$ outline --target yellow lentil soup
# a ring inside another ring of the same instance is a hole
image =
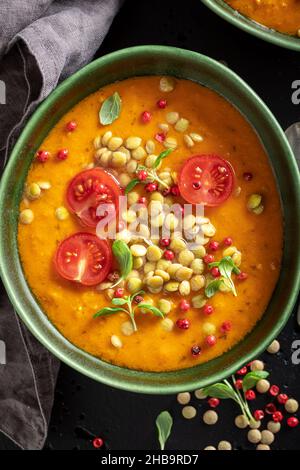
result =
[[[79,103],[59,121],[43,142],[29,170],[20,210],[18,237],[20,257],[28,284],[47,316],[64,336],[78,347],[106,361],[128,368],[147,371],[166,371],[187,368],[210,360],[222,354],[244,338],[261,317],[269,301],[279,276],[283,238],[281,206],[274,177],[264,149],[255,132],[241,114],[223,98],[209,89],[187,80],[153,76],[133,78],[106,86]],[[82,207],[86,190],[97,192],[97,201],[108,198],[115,208],[115,195],[121,193],[120,186],[127,194],[129,206],[138,202],[141,210],[153,209],[155,225],[159,230],[166,225],[170,232],[169,237],[150,238],[147,225],[143,225],[143,236],[131,237],[123,222],[133,222],[139,214],[130,208],[123,213],[116,240],[97,241],[94,211]],[[183,203],[200,201],[206,204],[202,216],[187,212]],[[196,242],[192,245],[178,233],[178,222],[181,217],[184,228],[196,235]],[[109,182],[109,194],[103,190],[108,186],[91,182],[96,173]],[[76,242],[87,255],[80,263],[75,252]],[[165,208],[177,203],[178,212],[166,214]],[[213,191],[211,186],[216,176],[218,184]],[[190,179],[194,169],[197,180]],[[87,271],[90,258],[94,263]]]
[[[300,0],[225,0],[230,6],[244,15],[263,25],[280,32],[299,36],[300,32]]]

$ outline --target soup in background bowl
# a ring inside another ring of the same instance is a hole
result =
[[[300,36],[300,2],[297,0],[225,0],[231,7],[247,17],[261,24],[277,31],[283,33],[295,36]]]
[[[300,5],[298,0],[262,0],[258,1],[254,0],[202,0],[210,9],[229,22],[251,34],[261,38],[267,41],[283,47],[295,50],[300,50],[300,41],[299,37],[300,25]]]
[[[296,167],[285,137],[271,114],[247,86],[224,66],[197,54],[172,48],[140,47],[114,53],[91,64],[62,84],[37,111],[17,143],[2,182],[2,210],[12,219],[1,232],[2,276],[17,311],[38,338],[53,352],[72,366],[98,380],[129,390],[160,393],[200,387],[225,377],[264,349],[286,322],[296,295],[299,260],[291,248],[298,241],[299,218],[291,214],[291,203],[299,210]],[[118,275],[122,274],[119,257],[92,243],[89,237],[95,236],[93,204],[82,206],[82,186],[89,191],[95,170],[102,185],[103,173],[110,192],[114,187],[109,178],[119,187],[128,189],[128,196],[145,204],[199,201],[208,203],[200,220],[205,227],[201,248],[182,247],[180,238],[171,233],[169,240],[127,240],[120,236],[124,227],[118,227],[118,238],[124,242],[134,261],[124,285],[118,282]],[[102,113],[99,120],[99,111],[116,92],[121,100],[121,111],[110,125],[111,115]],[[136,326],[126,311],[110,313],[102,309],[124,306],[128,295],[143,297],[134,305]],[[207,193],[204,189],[216,169],[222,176],[221,185]],[[220,288],[225,276],[219,261],[231,259],[232,267],[226,287]],[[184,178],[200,165],[203,171],[200,186]],[[280,270],[282,251],[282,218],[285,222],[285,239],[280,278],[272,296]],[[158,179],[144,180],[139,171],[154,172]],[[77,203],[76,208],[69,198],[70,184]],[[206,289],[213,281],[216,288],[208,296]],[[207,167],[215,158],[217,163],[209,174]],[[143,167],[128,171],[136,163]],[[131,187],[133,179],[138,179],[136,186]],[[231,188],[224,194],[224,185]],[[140,139],[137,146],[132,137]],[[282,191],[288,184],[289,193]]]

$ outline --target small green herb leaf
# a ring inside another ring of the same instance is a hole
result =
[[[119,279],[115,285],[111,287],[113,287],[120,283],[131,271],[133,266],[133,260],[131,252],[129,248],[126,243],[122,240],[115,240],[112,246],[112,250],[115,257],[119,265],[121,275]]]
[[[97,312],[93,315],[93,318],[98,318],[96,317],[111,315],[122,311],[122,312],[126,311],[125,312],[127,311],[121,308],[116,308],[106,307]]]
[[[127,195],[136,185],[140,183],[140,180],[136,178],[136,179],[131,180],[128,184],[125,189],[125,194]]]
[[[112,300],[112,304],[115,305],[124,305],[128,303],[128,300],[121,298],[113,298]]]
[[[159,155],[154,162],[154,164],[152,166],[153,169],[155,169],[160,165],[161,161],[169,155],[173,150],[174,149],[167,149],[159,154]]]
[[[106,99],[103,103],[100,109],[99,114],[99,119],[101,124],[104,125],[109,125],[119,117],[121,110],[121,100],[120,96],[116,91],[115,93]]]
[[[173,424],[173,420],[172,417],[168,411],[162,411],[158,416],[156,420],[156,425],[158,432],[158,437],[160,445],[161,450],[165,450],[165,445],[171,433],[172,428]]]
[[[269,373],[265,371],[255,371],[254,372],[250,372],[243,378],[242,387],[243,385],[243,390],[245,393],[248,389],[249,390],[254,387],[259,380],[267,378],[269,375]]]
[[[228,256],[223,258],[218,262],[214,262],[209,264],[209,268],[211,269],[213,267],[218,267],[219,270],[222,277],[228,280],[229,283],[232,291],[235,296],[237,296],[237,294],[235,286],[233,281],[231,277],[232,273],[239,274],[240,272],[239,268],[236,266],[234,262],[230,256]]]
[[[222,276],[223,275],[225,277],[230,277],[233,271],[235,274],[239,274],[241,272],[240,271],[230,256],[228,256],[223,258],[222,258],[220,262],[219,263],[219,270]]]
[[[225,399],[232,399],[236,401],[236,397],[235,393],[233,389],[227,385],[222,383],[217,383],[213,385],[206,387],[203,389],[203,393],[209,396],[214,398]]]
[[[223,279],[217,279],[212,281],[206,286],[205,291],[205,293],[206,297],[210,298],[212,297],[218,292],[221,285],[223,281],[221,280]]]
[[[159,317],[164,318],[164,314],[157,308],[150,304],[146,304],[140,303],[139,305],[138,303],[138,308],[142,308],[151,311],[154,315]]]

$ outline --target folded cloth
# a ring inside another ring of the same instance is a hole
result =
[[[102,42],[123,0],[25,0],[1,0],[0,7],[0,158],[3,168],[9,155],[10,150],[26,121],[35,108],[55,87],[60,81],[90,61]],[[0,345],[5,344],[6,348],[0,347],[0,430],[23,449],[41,449],[45,442],[53,401],[54,390],[59,366],[59,362],[37,341],[20,321],[1,286],[0,293]]]

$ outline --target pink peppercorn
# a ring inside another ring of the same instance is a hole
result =
[[[155,139],[159,142],[161,143],[164,142],[164,141],[166,137],[167,136],[163,133],[158,133],[155,135]]]
[[[57,158],[60,160],[64,160],[67,159],[68,155],[68,149],[62,149],[60,150],[59,150],[57,154]]]
[[[219,270],[218,267],[213,267],[211,270],[211,272],[212,276],[216,278],[220,277],[220,275],[221,275]]]
[[[66,130],[69,132],[73,132],[77,127],[77,123],[75,121],[71,121],[67,123],[66,126]]]
[[[248,274],[244,272],[240,272],[237,277],[238,280],[242,281],[247,279],[248,278]]]
[[[176,325],[179,329],[183,329],[185,330],[189,328],[190,327],[190,323],[188,319],[179,319],[176,321]]]
[[[170,250],[165,250],[165,253],[164,251],[163,255],[165,259],[170,261],[174,260],[175,256],[174,252]]]
[[[277,400],[279,403],[284,405],[288,400],[288,395],[284,394],[279,394],[277,398]]]
[[[239,390],[241,390],[243,385],[243,381],[241,379],[237,379],[239,380],[236,380],[235,384],[235,388]]]
[[[174,196],[179,196],[180,194],[180,193],[178,185],[173,185],[171,188],[171,194]]]
[[[140,295],[138,295],[134,297],[134,301],[137,305],[138,304],[144,301],[144,298]]]
[[[213,251],[217,251],[219,247],[219,242],[215,241],[211,241],[209,244],[208,249],[209,247],[209,250]]]
[[[117,298],[122,298],[124,294],[124,289],[122,288],[117,288],[114,294],[114,297]]]
[[[215,345],[217,342],[217,338],[213,335],[208,335],[205,340],[206,344],[211,347],[215,346]]]
[[[96,448],[97,449],[102,447],[104,443],[102,439],[98,437],[97,437],[93,440],[93,444],[94,448]]]
[[[227,246],[231,246],[233,242],[232,238],[228,237],[226,237],[223,241],[223,245],[229,247]]]
[[[239,370],[237,372],[238,375],[246,375],[248,370],[247,371],[247,367],[245,366],[243,367]]]
[[[272,418],[274,422],[281,422],[283,419],[283,414],[279,411],[277,411],[273,413]]]
[[[204,305],[203,309],[203,313],[208,316],[212,314],[214,311],[214,309],[212,305],[207,304],[205,305]]]
[[[274,397],[278,395],[280,390],[278,386],[276,385],[272,385],[269,390],[270,395],[274,396]]]
[[[256,410],[254,413],[254,417],[256,421],[259,421],[263,419],[265,415],[263,410]]]
[[[205,255],[203,259],[206,264],[210,264],[210,263],[214,262],[214,256],[212,254],[208,254],[206,255]]]
[[[220,404],[220,400],[217,398],[211,398],[208,400],[208,404],[209,404],[211,408],[215,408]]]
[[[245,395],[246,399],[250,401],[255,400],[256,396],[255,392],[253,390],[249,390],[245,392]]]
[[[137,174],[137,178],[141,181],[143,181],[147,179],[148,174],[146,170],[140,170]]]
[[[182,299],[179,304],[179,306],[180,310],[184,311],[188,311],[190,308],[190,304],[187,300],[183,299]]]
[[[167,101],[165,99],[161,99],[157,101],[157,107],[161,109],[165,109],[167,105]]]
[[[289,419],[288,417],[287,423],[289,427],[294,428],[298,426],[299,422],[299,420],[295,417],[290,417]]]
[[[270,403],[266,405],[265,410],[267,414],[272,415],[277,411],[277,409],[275,405],[276,404]]]
[[[170,238],[161,238],[160,241],[160,245],[163,247],[167,247],[169,246],[171,242]]]
[[[138,203],[141,204],[146,205],[147,203],[147,198],[143,196],[142,196],[138,199]]]
[[[149,183],[145,185],[145,188],[146,192],[152,192],[157,191],[158,187],[157,183],[155,182],[151,182],[153,183]]]
[[[225,333],[229,332],[232,328],[232,323],[230,321],[226,321],[222,323],[221,327],[221,331],[224,333]]]
[[[50,155],[51,154],[47,151],[43,150],[39,150],[36,154],[36,158],[40,163],[44,163],[49,159]]]
[[[152,117],[151,113],[148,111],[144,111],[141,115],[141,119],[144,124],[145,122],[145,124],[150,122]]]

